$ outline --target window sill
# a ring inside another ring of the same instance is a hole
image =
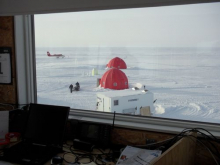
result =
[[[188,128],[201,128],[205,129],[209,131],[215,136],[220,137],[220,124],[209,123],[192,121],[180,120],[171,119],[165,118],[142,116],[137,116],[120,114],[116,114],[115,117],[114,126],[127,128],[134,129],[153,131],[157,132],[172,133],[176,134],[182,131],[183,129]],[[70,119],[77,119],[83,121],[97,122],[100,123],[113,124],[114,113],[100,112],[84,110],[72,109],[70,113]]]

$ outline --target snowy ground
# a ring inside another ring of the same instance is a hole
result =
[[[100,92],[110,90],[96,87],[97,78],[100,78],[106,70],[105,66],[113,57],[120,57],[126,62],[128,69],[121,71],[125,72],[128,78],[130,91],[132,87],[139,85],[145,85],[147,89],[154,93],[154,98],[157,99],[154,110],[152,110],[153,116],[180,119],[220,123],[220,53],[219,49],[214,49],[210,50],[206,49],[190,48],[168,49],[156,48],[152,49],[146,48],[49,48],[37,48],[36,58],[37,68],[37,94],[39,103],[53,104],[69,106],[73,108],[87,110],[96,110],[96,92]],[[52,57],[47,57],[46,52],[48,50],[52,53],[61,53],[67,56],[63,59],[59,59]],[[69,91],[69,86],[72,82],[73,86],[78,81],[82,89],[80,91],[71,93]],[[91,76],[93,67],[98,69],[99,75]]]

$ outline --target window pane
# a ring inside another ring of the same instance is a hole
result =
[[[114,100],[114,104],[115,106],[118,105],[118,100]]]
[[[220,29],[220,3],[208,3],[204,4],[158,7],[93,11],[52,14],[35,15],[36,60],[37,82],[37,98],[39,103],[65,105],[76,109],[111,112],[122,113],[135,108],[132,114],[139,115],[141,107],[150,107],[152,116],[189,120],[220,123]],[[113,109],[114,101],[116,97],[120,104],[117,109]]]

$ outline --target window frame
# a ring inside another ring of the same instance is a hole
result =
[[[35,53],[34,26],[34,15],[20,15],[14,17],[15,33],[15,43],[16,65],[17,75],[18,103],[21,104],[37,103],[36,73]],[[156,117],[140,116],[121,114],[116,114],[114,125],[120,127],[136,129],[152,131],[171,133],[177,133],[181,131],[186,128],[204,128],[212,133],[216,136],[220,136],[220,124],[211,123],[194,121],[179,120],[175,119],[163,118]],[[85,110],[81,110],[72,108],[70,112],[69,119],[76,119],[84,121],[90,121],[109,124],[113,123],[114,113]]]

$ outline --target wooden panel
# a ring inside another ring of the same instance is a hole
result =
[[[12,17],[0,17],[0,47],[11,47],[12,49],[12,85],[0,85],[0,102],[3,103],[17,103],[16,84],[16,78],[15,80],[16,74],[15,62],[14,45],[14,18]]]
[[[174,135],[170,134],[155,132],[139,130],[128,129],[122,128],[114,128],[112,132],[112,143],[116,144],[129,145],[142,145],[146,144],[146,139],[153,139],[157,141],[160,141],[168,139],[172,137],[174,137]]]
[[[159,158],[155,160],[150,164],[157,165],[194,165],[195,156],[196,148],[196,139],[192,137],[184,137],[163,153]],[[196,134],[193,135],[196,137]]]

